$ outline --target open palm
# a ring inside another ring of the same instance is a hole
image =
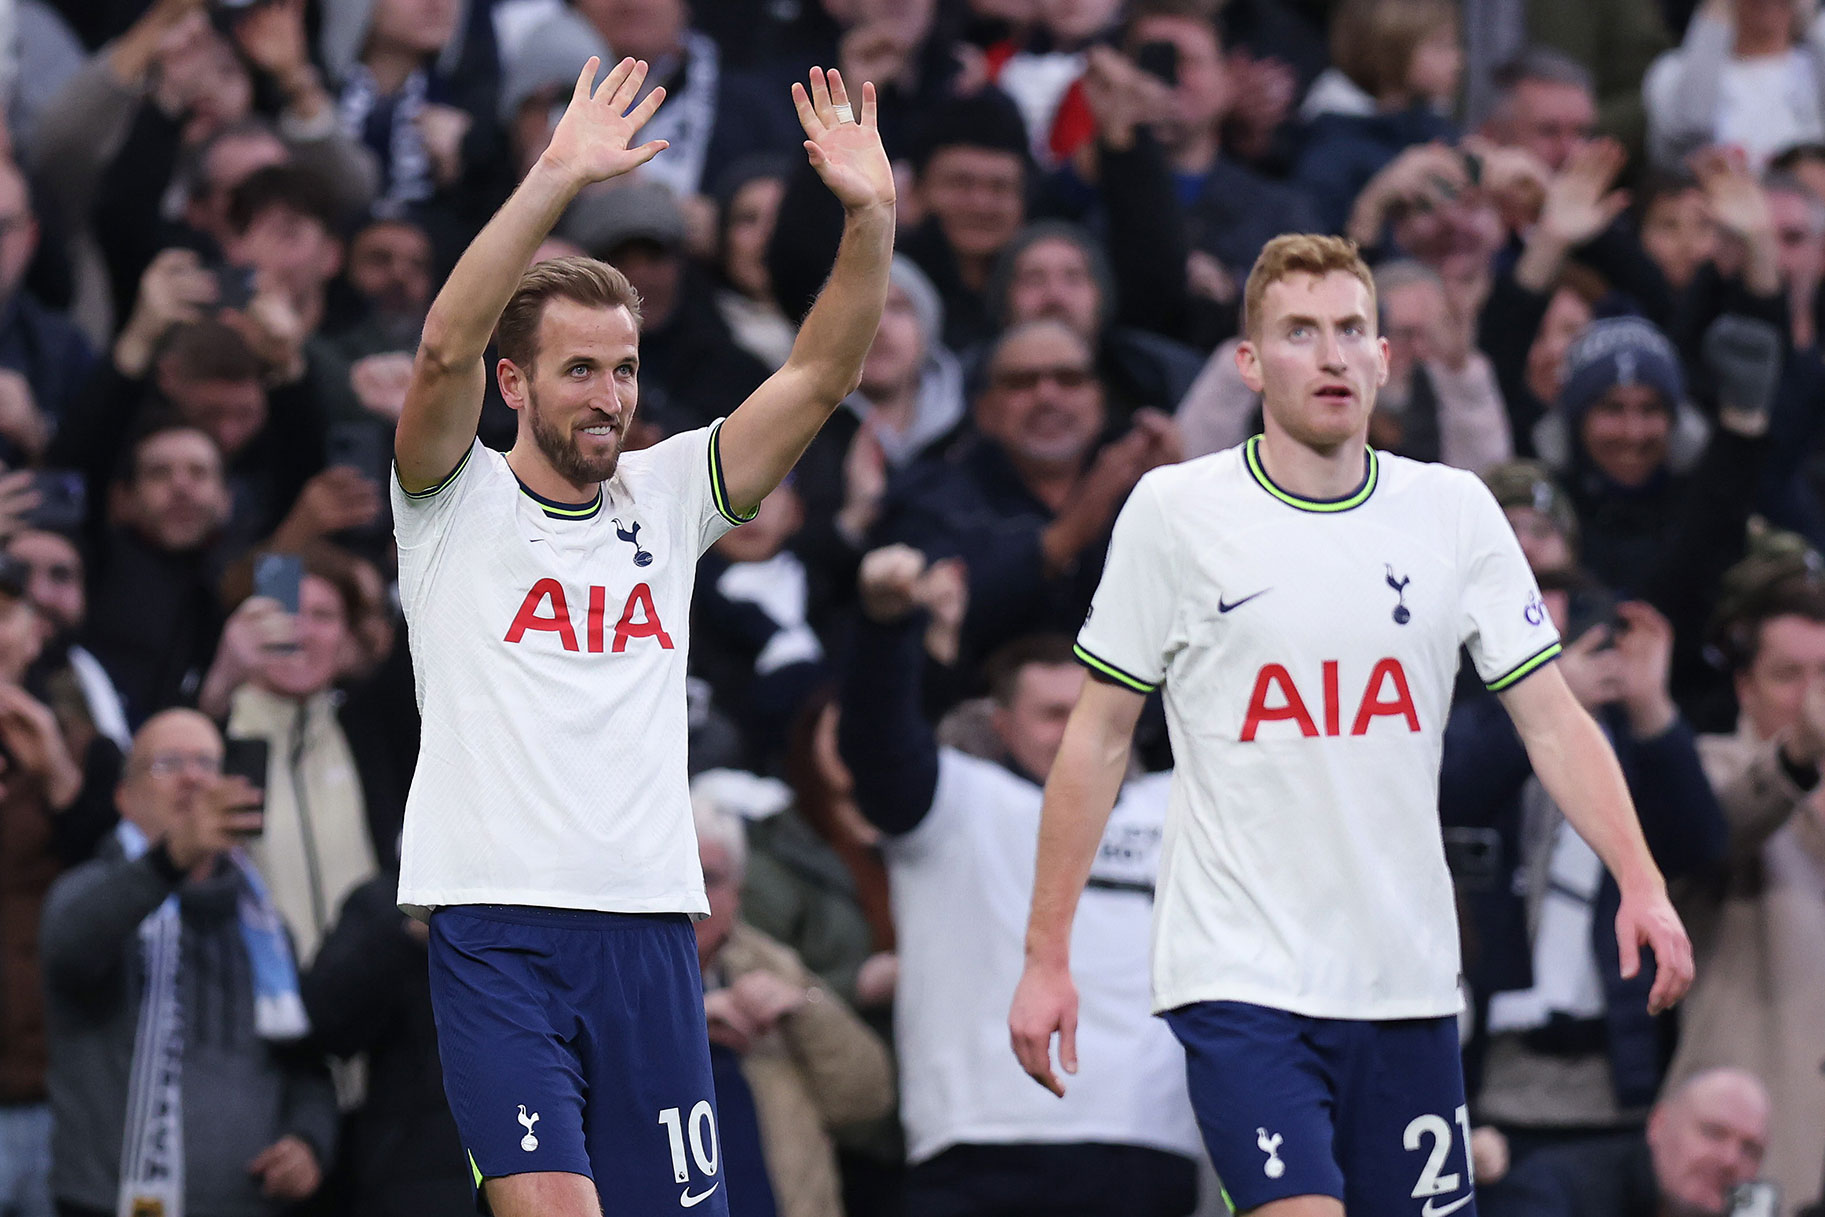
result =
[[[791,94],[806,137],[805,145],[812,167],[847,209],[894,203],[896,195],[892,169],[881,142],[877,126],[877,99],[873,83],[863,83],[860,111],[845,119],[852,107],[840,72],[812,67],[809,76],[810,86],[794,83]]]
[[[627,58],[616,65],[593,93],[591,88],[600,60],[592,56],[581,71],[571,100],[554,131],[545,155],[585,182],[598,182],[624,174],[646,163],[669,145],[663,139],[631,147],[631,141],[657,110],[666,93],[662,87],[656,88],[636,107],[630,109],[644,82],[648,68],[645,62]]]

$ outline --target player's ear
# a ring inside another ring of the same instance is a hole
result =
[[[1376,345],[1378,357],[1378,367],[1377,386],[1385,386],[1389,378],[1391,353],[1389,341],[1383,336],[1377,336]]]
[[[1261,376],[1258,352],[1251,340],[1245,340],[1236,349],[1234,357],[1238,372],[1246,386],[1252,391],[1258,393],[1263,392],[1264,384]]]
[[[522,408],[526,400],[526,385],[528,377],[517,365],[507,358],[503,357],[498,360],[496,370],[497,382],[504,401],[511,409],[518,410]]]

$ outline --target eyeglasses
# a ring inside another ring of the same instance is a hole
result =
[[[151,776],[161,778],[177,776],[187,769],[198,776],[211,777],[220,775],[222,771],[222,756],[213,754],[172,752],[154,754],[146,759],[143,767],[145,772]]]
[[[1008,391],[1029,391],[1037,387],[1042,381],[1049,380],[1060,388],[1068,390],[1081,388],[1091,383],[1094,377],[1093,371],[1087,367],[1059,365],[1039,368],[1014,368],[998,369],[991,374],[991,383],[995,388]]]

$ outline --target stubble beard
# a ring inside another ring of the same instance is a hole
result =
[[[566,480],[578,485],[596,484],[610,480],[616,471],[625,433],[617,429],[613,449],[602,457],[591,458],[583,455],[573,437],[554,426],[539,407],[536,396],[528,386],[528,414],[535,444],[554,471]]]

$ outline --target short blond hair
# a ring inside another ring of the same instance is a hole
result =
[[[1254,338],[1261,322],[1266,290],[1275,283],[1303,273],[1321,277],[1334,272],[1350,273],[1362,283],[1369,296],[1369,321],[1376,323],[1377,295],[1373,274],[1362,258],[1355,242],[1345,237],[1303,233],[1276,236],[1262,250],[1248,276],[1244,290],[1244,336]]]

